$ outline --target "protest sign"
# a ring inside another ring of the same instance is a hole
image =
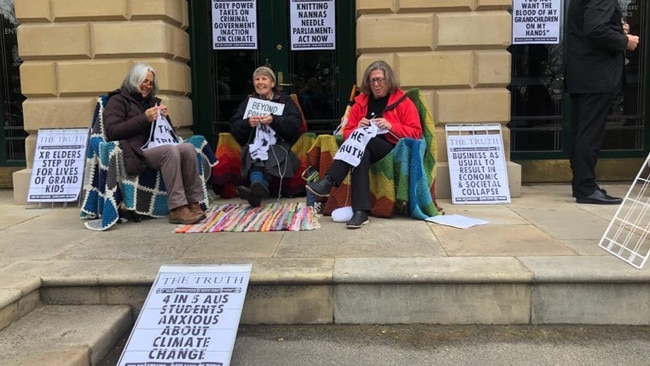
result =
[[[290,0],[291,29],[291,50],[334,50],[336,45],[335,8],[335,0]]]
[[[232,49],[257,49],[258,37],[257,38],[256,0],[229,1],[225,0],[212,0],[212,26],[213,49],[219,49],[223,50]]]
[[[284,104],[261,99],[257,98],[249,98],[247,105],[244,112],[243,118],[246,119],[252,117],[260,116],[264,116],[272,114],[281,116],[283,112],[284,108]]]
[[[500,124],[474,124],[470,125],[445,125],[448,156],[450,180],[452,195],[452,204],[475,204],[510,203],[509,185],[505,161]]]
[[[69,202],[77,200],[83,184],[84,166],[89,130],[85,129],[40,129],[38,133],[34,159],[32,169],[29,189],[26,202]]]
[[[512,44],[559,44],[560,38],[561,8],[561,0],[514,0],[512,17],[513,25],[513,35]]]
[[[183,266],[165,265],[161,266],[118,363],[119,366],[171,365],[198,366],[228,366],[230,361],[252,266],[247,264],[239,265]]]

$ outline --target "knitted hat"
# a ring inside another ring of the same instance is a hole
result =
[[[264,75],[268,77],[275,83],[276,81],[275,75],[273,71],[273,70],[268,67],[264,66],[263,66],[256,68],[253,74],[253,78],[258,75]]]

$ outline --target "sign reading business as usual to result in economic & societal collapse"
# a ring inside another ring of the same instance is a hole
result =
[[[242,265],[221,265],[199,266],[165,265],[161,266],[121,356],[117,366],[181,365],[186,366],[228,366],[230,362],[252,267],[249,263]]]
[[[512,42],[513,45],[522,44],[559,44],[560,39],[561,5],[561,0],[514,0],[512,10],[512,19],[513,23],[512,32],[513,37]]]
[[[257,9],[255,0],[242,0],[238,1],[218,0],[212,0],[212,26],[213,49],[229,50],[230,49],[257,49],[258,40],[257,31]]]
[[[291,51],[310,50],[334,50],[336,45],[335,18],[335,0],[290,0],[291,27]]]
[[[508,177],[506,167],[500,124],[465,124],[461,125],[445,125],[446,135],[450,181],[452,197],[452,204],[477,204],[510,203],[510,197]]]
[[[89,129],[39,129],[37,137],[37,143],[33,162],[27,201],[32,203],[37,202],[71,202],[77,200],[83,184],[84,165],[89,134]]]

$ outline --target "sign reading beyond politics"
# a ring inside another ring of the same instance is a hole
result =
[[[513,27],[513,37],[512,44],[559,44],[560,40],[561,4],[561,0],[514,0],[512,13]]]
[[[510,203],[510,192],[501,133],[501,124],[474,124],[472,125],[446,125],[448,159],[451,189],[452,193],[452,204],[473,204]]]
[[[335,0],[290,0],[291,27],[291,50],[334,50],[336,42],[335,25]]]
[[[272,114],[277,115],[282,115],[284,107],[284,104],[261,99],[257,98],[249,98],[244,114],[243,118],[246,119],[252,117],[260,116],[264,116]]]
[[[26,202],[69,202],[77,200],[83,184],[84,167],[89,130],[85,129],[42,129],[38,130],[37,144],[32,168],[30,184]]]
[[[221,0],[212,0],[213,45],[213,49],[219,49],[223,50],[232,49],[257,49],[258,38],[257,33],[256,6],[256,0],[250,0],[231,1]]]
[[[171,365],[196,366],[225,366],[229,365],[247,289],[252,265],[238,265],[186,266],[162,265],[132,331],[118,363],[119,366]]]

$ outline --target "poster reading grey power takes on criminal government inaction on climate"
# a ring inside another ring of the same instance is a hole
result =
[[[177,266],[163,265],[160,269],[134,327],[118,364],[118,366],[229,366],[252,267],[248,264],[240,265]]]

